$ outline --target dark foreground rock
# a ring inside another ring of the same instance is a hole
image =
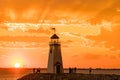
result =
[[[120,80],[120,75],[108,75],[104,74],[106,75],[102,74],[83,74],[75,73],[67,74],[69,73],[59,74],[55,74],[41,73],[33,73],[29,74],[25,76],[22,76],[24,77],[17,79],[20,80]]]

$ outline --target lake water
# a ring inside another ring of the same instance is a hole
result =
[[[0,80],[16,80],[21,77],[28,74],[33,72],[33,69],[31,68],[18,69],[12,68],[0,68]],[[95,69],[91,71],[93,72],[91,73],[96,74],[113,74],[120,75],[120,69]],[[88,74],[89,72],[89,70],[87,69],[78,69],[77,72],[78,73]],[[42,69],[41,72],[41,73],[45,73],[46,71],[46,69]],[[68,73],[68,69],[65,69],[64,72],[67,73]]]

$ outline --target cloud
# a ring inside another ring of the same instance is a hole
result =
[[[69,48],[67,47],[70,47],[70,44],[74,41],[70,40],[63,40],[61,41],[62,47],[66,48],[65,47]],[[68,44],[69,44],[69,45],[68,46]]]
[[[48,46],[48,44],[45,44],[49,42],[38,42],[40,43],[36,42],[16,42],[18,41],[14,42],[2,41],[0,41],[0,48],[38,48],[43,47],[41,48]]]
[[[33,28],[27,29],[24,31],[22,31],[19,27],[14,29],[11,29],[12,31],[9,30],[9,27],[0,27],[0,32],[1,30],[0,34],[1,32],[0,39],[0,47],[10,47],[21,48],[19,47],[24,48],[22,47],[26,48],[25,47],[29,48],[34,47],[32,48],[38,47],[42,47],[40,46],[45,47],[48,45],[46,43],[50,42],[49,41],[48,33],[49,34],[50,34],[50,30],[46,29],[41,28],[43,27],[38,27],[38,29]]]
[[[5,20],[9,21],[18,22],[38,22],[39,20],[43,20],[48,19],[52,20],[55,19],[53,20],[64,18],[68,16],[69,17],[71,17],[72,14],[72,17],[78,16],[80,17],[81,15],[90,14],[96,12],[97,12],[104,9],[105,8],[110,5],[111,2],[114,2],[111,0],[102,0],[98,1],[94,0],[73,0],[75,1],[71,0],[9,0],[11,1],[7,0],[0,0],[0,10],[1,8],[2,12],[0,12],[0,21],[5,21]],[[106,6],[103,6],[104,5]],[[76,15],[77,14],[79,15]]]
[[[120,41],[120,36],[119,32],[120,30],[120,26],[114,26],[113,28],[112,26],[112,31],[107,31],[106,29],[102,28],[101,29],[101,33],[97,36],[87,36],[88,39],[96,41],[96,44],[94,45],[96,45],[102,42],[104,43],[105,47],[110,48],[112,50],[120,50],[120,43],[119,39]]]
[[[44,32],[40,32],[40,34],[36,34],[28,32],[22,32],[21,29],[19,33],[17,32],[18,30],[16,32],[16,29],[14,33],[14,31],[3,30],[2,28],[0,29],[2,32],[1,31],[2,34],[0,36],[0,47],[34,47],[47,46],[43,44],[46,43],[48,43],[49,39],[49,37],[45,35],[44,36]]]
[[[36,24],[28,23],[3,23],[5,24],[0,24],[0,36],[9,36],[7,35],[12,36],[48,36],[48,34],[51,34],[51,28],[50,30],[49,25],[45,26],[47,25]]]
[[[88,60],[96,60],[102,58],[102,55],[98,54],[86,53],[88,54],[84,54],[84,58]]]
[[[39,29],[30,29],[26,32],[33,33],[41,33],[50,34],[52,32],[48,29],[44,29],[41,27],[37,28]]]
[[[8,30],[8,27],[1,24],[0,25],[0,29],[3,30]]]
[[[4,41],[17,42],[15,41],[22,42],[43,42],[48,41],[49,38],[45,36],[41,37],[29,36],[0,36],[0,41]]]
[[[94,18],[90,19],[90,22],[95,23],[99,23],[103,20],[106,20],[114,22],[120,22],[120,17],[119,19],[120,15],[120,11],[119,13],[120,5],[120,0],[115,0],[110,6],[100,11]]]
[[[52,9],[54,8],[55,10],[55,6],[57,8],[63,7],[64,8],[76,9],[74,8],[80,9],[85,8],[89,10],[90,8],[93,9],[93,8],[96,9],[96,7],[98,8],[102,7],[101,4],[109,3],[109,2],[113,0],[106,1],[104,0],[97,1],[95,0],[86,0],[88,1],[84,0],[73,0],[75,1],[71,0],[29,0],[31,1],[27,0],[26,1],[24,0],[9,0],[11,1],[5,0],[0,0],[1,4],[1,8],[3,6],[13,7],[17,9],[21,9],[21,10],[26,8],[30,6],[37,6],[45,8],[48,6],[53,8]],[[7,5],[4,4],[5,2],[6,4]],[[92,5],[93,3],[94,5]],[[93,6],[97,6],[95,7]]]

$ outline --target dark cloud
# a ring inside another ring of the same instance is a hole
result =
[[[98,43],[104,42],[104,45],[108,48],[110,48],[112,50],[120,50],[120,36],[119,32],[120,30],[120,26],[115,26],[117,27],[112,27],[112,31],[107,31],[107,30],[103,28],[101,29],[101,33],[97,36],[88,36],[86,37],[97,42],[96,43],[95,45],[100,44]]]

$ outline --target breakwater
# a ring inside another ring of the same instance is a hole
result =
[[[57,74],[42,73],[31,73],[29,74],[24,76],[18,79],[19,80],[120,80],[120,75],[116,75],[112,74],[114,75],[108,74],[85,74],[75,73],[71,73]]]

